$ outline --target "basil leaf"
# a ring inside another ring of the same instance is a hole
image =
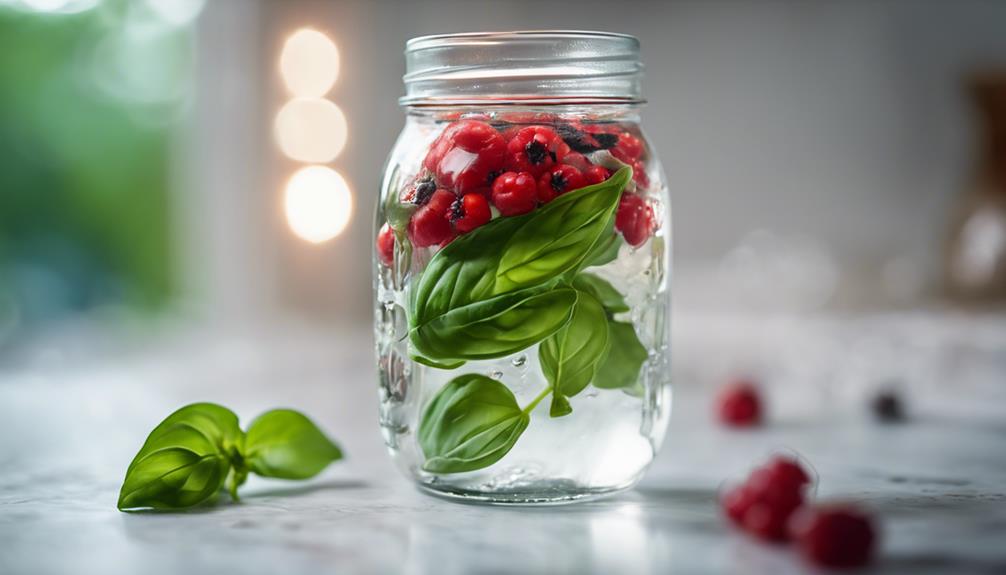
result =
[[[404,235],[412,215],[420,207],[410,202],[401,202],[398,191],[400,175],[400,166],[396,166],[388,181],[386,188],[386,192],[384,206],[384,215],[385,219],[389,225],[396,233]]]
[[[627,322],[609,321],[608,328],[610,344],[607,355],[601,363],[592,384],[597,388],[606,389],[629,389],[636,385],[641,367],[648,357],[647,351],[640,341],[632,324]]]
[[[411,330],[410,335],[413,346],[421,355],[453,366],[457,360],[484,359],[502,357],[527,348],[560,329],[570,319],[576,299],[576,291],[568,288],[560,288],[544,291],[540,288],[533,288],[469,304],[453,310]]]
[[[572,280],[572,286],[581,291],[589,293],[599,301],[609,315],[617,313],[628,312],[630,308],[625,301],[624,297],[607,281],[595,275],[587,273],[580,273]]]
[[[509,452],[529,423],[529,416],[521,410],[512,392],[500,382],[479,374],[467,374],[455,378],[441,388],[423,411],[418,432],[419,442],[426,459],[422,469],[435,473],[455,473],[475,470],[487,467],[498,461]]]
[[[186,406],[171,414],[153,430],[129,466],[121,489],[117,505],[120,510],[143,508],[165,509],[191,507],[214,498],[223,485],[231,466],[229,453],[239,449],[243,438],[236,415],[222,406],[206,403],[198,403]]]
[[[516,300],[497,298],[533,288],[543,288],[567,272],[578,268],[611,222],[622,190],[631,177],[631,168],[624,168],[604,182],[563,194],[548,204],[526,215],[498,218],[477,229],[454,240],[435,255],[410,292],[410,334],[412,342],[421,354],[432,360],[473,358],[477,356],[452,354],[442,355],[430,349],[445,343],[442,336],[434,347],[423,342],[427,324],[441,322],[434,331],[443,335],[446,328],[456,326],[458,319],[444,320],[454,311],[467,322],[485,320],[516,304]],[[523,348],[505,347],[477,357],[499,357]],[[529,345],[549,335],[550,330],[525,333]],[[462,346],[464,341],[449,341],[449,347]],[[464,308],[495,300],[493,305]],[[449,334],[465,336],[465,331],[453,330]]]
[[[586,257],[608,226],[616,210],[622,190],[631,177],[632,168],[623,168],[604,182],[583,188],[561,196],[531,214],[526,224],[522,226],[509,238],[503,251],[496,277],[496,290],[505,290],[540,284],[578,266]]]
[[[592,266],[602,266],[616,259],[623,242],[621,234],[616,232],[614,227],[615,223],[615,216],[614,213],[605,226],[605,231],[601,234],[580,266],[580,269]]]
[[[435,361],[418,354],[410,353],[410,358],[418,363],[434,368],[446,370],[451,370],[460,367],[466,363],[465,360],[460,360],[444,359],[440,361]]]
[[[325,436],[311,420],[301,413],[287,409],[275,409],[262,414],[252,422],[247,431],[245,445],[245,460],[251,471],[261,476],[288,479],[307,479],[317,474],[334,461],[343,458],[338,446]]]
[[[601,302],[588,292],[580,291],[577,295],[577,299],[573,314],[568,324],[544,340],[539,347],[539,357],[542,370],[553,389],[553,402],[549,415],[556,417],[567,414],[571,411],[564,398],[574,396],[584,389],[593,379],[599,362],[603,359],[608,342],[607,316]]]

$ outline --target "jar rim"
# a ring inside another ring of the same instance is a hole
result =
[[[639,59],[640,41],[631,35],[601,31],[571,30],[520,30],[514,31],[452,33],[423,36],[408,40],[405,51],[406,73],[403,77],[406,93],[400,100],[401,105],[458,105],[487,103],[546,104],[578,102],[641,103],[640,79],[643,67]]]
[[[435,45],[446,41],[459,40],[490,39],[504,40],[514,38],[528,37],[577,38],[610,38],[626,40],[631,42],[638,46],[639,42],[637,38],[631,35],[622,33],[604,31],[557,29],[547,30],[525,30],[465,32],[436,34],[420,36],[409,39],[406,43],[406,52],[427,48],[426,44]]]

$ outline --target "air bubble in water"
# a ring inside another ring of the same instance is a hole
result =
[[[499,380],[503,377],[503,372],[499,370],[493,370],[490,374],[491,378]]]
[[[527,356],[524,354],[522,354],[514,358],[513,358],[511,362],[513,366],[518,367],[525,365],[527,361]]]

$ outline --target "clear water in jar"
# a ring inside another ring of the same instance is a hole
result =
[[[409,356],[408,287],[431,253],[403,253],[396,249],[394,266],[378,266],[375,288],[377,299],[375,322],[380,384],[380,421],[382,434],[398,465],[423,487],[438,494],[503,503],[559,502],[604,494],[631,486],[641,475],[659,448],[670,411],[669,360],[666,322],[668,318],[666,225],[639,247],[622,244],[617,258],[607,264],[586,270],[607,281],[624,297],[630,309],[615,316],[618,321],[631,322],[648,356],[639,371],[638,384],[628,389],[600,389],[591,384],[569,399],[573,411],[568,416],[549,417],[549,398],[545,398],[530,413],[530,423],[507,454],[495,463],[474,471],[440,474],[423,471],[425,456],[416,437],[423,409],[446,384],[459,375],[477,373],[504,383],[523,409],[550,386],[540,366],[538,344],[502,358],[469,361],[458,369],[437,369],[412,361]],[[657,177],[648,200],[662,214],[663,185]],[[398,258],[410,258],[405,266]]]

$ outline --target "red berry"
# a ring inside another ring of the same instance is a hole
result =
[[[506,172],[495,179],[492,190],[492,201],[502,215],[509,216],[517,215],[529,212],[534,209],[537,199],[537,185],[533,175],[526,172]]]
[[[748,427],[758,425],[761,419],[761,402],[756,388],[748,382],[742,381],[731,385],[720,393],[717,402],[717,410],[720,421],[728,426],[737,427]]]
[[[394,254],[395,237],[393,232],[389,225],[385,223],[380,230],[376,242],[377,251],[380,261],[386,266],[391,266],[393,262]]]
[[[745,513],[743,521],[743,528],[749,533],[760,539],[771,542],[782,542],[787,540],[788,536],[787,526],[790,517],[797,507],[779,507],[760,501],[755,501]]]
[[[736,525],[743,526],[744,517],[747,511],[755,501],[751,490],[745,485],[737,485],[721,493],[720,502],[724,512]]]
[[[872,555],[876,537],[872,518],[864,512],[848,505],[834,504],[803,509],[794,516],[790,524],[791,532],[802,555],[811,563],[826,567],[842,567],[849,568],[862,566],[868,563]]]
[[[598,165],[592,165],[582,173],[586,183],[589,185],[600,183],[604,181],[610,177],[611,173],[608,169]]]
[[[588,170],[592,167],[594,167],[584,155],[578,152],[571,151],[564,156],[562,163],[568,165],[572,166],[582,172]]]
[[[803,487],[811,482],[810,476],[797,460],[787,456],[781,455],[775,455],[765,467],[770,475],[780,482],[798,489]]]
[[[458,232],[467,233],[490,221],[491,213],[488,202],[483,195],[476,193],[471,193],[455,200],[451,206],[449,216]]]
[[[412,244],[417,247],[424,247],[441,244],[453,237],[453,231],[448,217],[448,213],[452,204],[456,198],[455,194],[443,189],[438,189],[432,195],[428,203],[420,208],[413,214],[409,224],[409,234]]]
[[[565,156],[569,151],[569,147],[555,131],[545,126],[531,126],[520,129],[507,144],[505,165],[508,170],[519,172],[530,172],[533,176],[537,177],[554,166],[562,162]]]
[[[437,188],[432,174],[425,172],[424,174],[412,180],[405,188],[400,196],[400,201],[422,206],[426,204]]]
[[[617,144],[610,150],[613,156],[622,161],[631,164],[642,156],[644,149],[644,144],[639,138],[627,132],[623,132],[618,135]]]
[[[561,165],[541,175],[538,184],[538,200],[543,203],[547,203],[557,196],[566,192],[581,188],[585,185],[585,181],[580,171],[576,168],[570,165]]]
[[[788,535],[787,527],[789,519],[793,512],[803,504],[803,484],[793,482],[791,476],[779,472],[774,461],[753,471],[744,486],[751,501],[748,509],[744,511],[742,523],[746,531],[762,539],[770,541],[785,541]]]
[[[634,160],[631,164],[633,171],[633,179],[639,188],[648,188],[650,182],[645,166],[641,160]]]
[[[423,167],[436,175],[438,183],[447,188],[453,188],[459,195],[488,190],[491,183],[490,175],[499,171],[502,167],[506,150],[505,140],[493,127],[484,122],[473,120],[463,120],[450,124],[433,143],[423,162]]]
[[[620,199],[615,221],[615,228],[622,233],[626,241],[635,248],[641,245],[649,238],[652,231],[653,221],[653,213],[652,209],[641,196],[633,193],[624,193]]]

